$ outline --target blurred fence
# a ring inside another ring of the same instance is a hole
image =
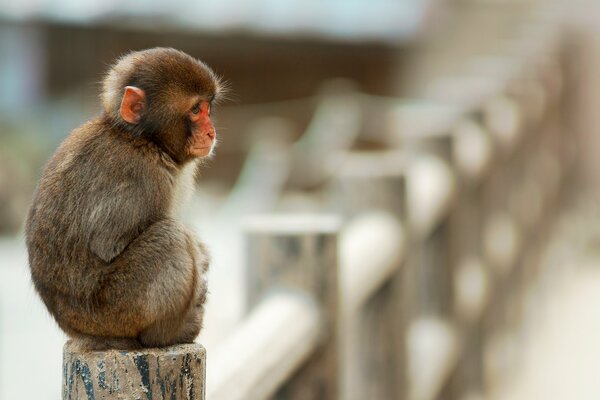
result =
[[[246,224],[248,313],[240,325],[207,360],[205,388],[208,399],[260,399],[273,398],[324,399],[483,399],[514,365],[525,296],[539,272],[538,255],[552,221],[561,191],[572,175],[577,139],[571,135],[562,113],[569,86],[561,27],[544,24],[513,43],[510,53],[475,61],[466,73],[434,82],[420,100],[373,97],[350,89],[324,96],[304,137],[297,142],[257,147],[244,171],[246,186],[238,185],[237,203],[259,196],[263,200],[249,211],[265,211],[290,188],[307,190],[324,205],[319,213],[302,214],[254,215]],[[361,132],[373,120],[378,128]]]
[[[294,398],[402,398],[419,399],[483,397],[509,367],[525,291],[536,275],[536,256],[548,229],[562,185],[569,177],[575,138],[569,137],[561,118],[561,106],[568,83],[562,56],[561,36],[543,34],[534,42],[530,36],[527,52],[493,60],[502,73],[480,73],[443,80],[433,86],[426,99],[415,101],[376,98],[354,93],[336,103],[338,108],[330,114],[355,119],[357,109],[348,104],[377,103],[389,124],[373,139],[381,142],[380,150],[351,150],[352,143],[328,147],[326,136],[302,153],[313,160],[297,166],[298,172],[331,180],[328,189],[349,222],[336,229],[329,216],[255,217],[248,227],[249,247],[248,278],[251,309],[246,321],[214,357],[214,369],[208,373],[208,398],[266,398],[278,392]],[[278,321],[270,311],[272,330],[267,323],[254,327],[266,309],[288,302]],[[352,138],[351,129],[331,130],[334,139],[341,143],[340,134]],[[313,303],[293,291],[271,291],[276,288],[292,288],[313,296]],[[324,164],[323,155],[336,150],[337,154]]]

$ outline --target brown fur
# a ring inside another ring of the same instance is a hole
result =
[[[184,166],[194,161],[188,155],[193,128],[187,119],[187,108],[197,98],[211,100],[220,93],[219,81],[206,65],[177,50],[158,48],[129,54],[117,62],[107,75],[102,96],[105,110],[102,115],[74,130],[61,145],[48,163],[39,182],[26,224],[26,237],[32,279],[36,289],[61,328],[84,348],[93,349],[162,346],[193,341],[200,331],[207,288],[205,276],[208,266],[207,251],[190,230],[173,217],[173,196]],[[144,90],[147,103],[139,124],[128,124],[118,116],[124,86],[133,85]]]

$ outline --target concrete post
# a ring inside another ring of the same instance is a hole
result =
[[[63,381],[62,396],[63,400],[135,399],[160,400],[205,400],[206,353],[203,346],[196,344],[186,344],[163,348],[154,348],[138,350],[79,351],[70,340],[65,344],[63,354]]]
[[[336,399],[338,394],[337,355],[338,318],[337,314],[338,302],[338,273],[337,242],[341,221],[332,215],[289,215],[254,216],[246,222],[248,260],[247,263],[248,305],[253,308],[271,289],[279,287],[299,289],[313,295],[322,315],[324,328],[320,335],[320,344],[304,366],[280,389],[276,397],[288,399]]]
[[[395,272],[379,287],[375,293],[355,310],[344,310],[344,326],[343,349],[342,398],[349,400],[384,398],[402,399],[406,398],[406,352],[404,299],[402,290],[404,270],[399,262],[395,267]],[[352,216],[372,210],[385,211],[398,224],[404,216],[406,183],[405,176],[405,157],[402,151],[362,151],[346,152],[343,157],[343,161],[337,170],[333,197],[337,206],[342,207],[347,215]],[[353,293],[346,293],[342,290],[346,308]],[[373,275],[375,266],[366,263],[360,268],[370,269]],[[403,239],[394,244],[398,248],[404,248]],[[378,247],[374,246],[372,251],[381,251],[382,242]],[[378,232],[369,232],[370,237]],[[361,229],[368,229],[366,225]]]

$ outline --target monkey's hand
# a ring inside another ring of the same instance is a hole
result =
[[[210,255],[204,243],[198,239],[194,233],[189,230],[187,234],[188,239],[189,247],[190,254],[199,273],[202,275],[208,271],[210,262]]]
[[[207,279],[206,275],[209,269],[210,257],[209,253],[204,243],[198,239],[194,234],[189,232],[188,237],[192,245],[193,257],[198,274],[198,283],[196,303],[196,307],[202,308],[206,300],[208,290]]]
[[[193,232],[188,231],[187,236],[191,254],[197,273],[197,282],[195,290],[195,297],[193,306],[189,310],[184,322],[181,334],[193,339],[197,336],[202,326],[204,315],[204,305],[207,299],[208,290],[207,273],[209,267],[210,257],[207,249],[204,243],[197,239]]]

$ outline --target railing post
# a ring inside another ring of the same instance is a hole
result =
[[[484,230],[485,211],[483,205],[483,197],[482,182],[486,179],[492,163],[493,155],[493,142],[489,134],[472,115],[468,115],[453,130],[453,163],[456,167],[458,179],[458,186],[456,204],[452,216],[455,228],[453,239],[457,262],[454,277],[456,298],[455,309],[462,333],[464,343],[462,356],[452,383],[454,394],[457,398],[483,395],[483,333],[481,320],[489,303],[490,293],[490,274],[483,258],[483,242],[482,237]]]
[[[454,392],[459,396],[484,396],[489,379],[486,366],[489,362],[488,349],[502,327],[503,315],[499,304],[502,300],[501,270],[510,268],[513,263],[518,244],[518,233],[513,220],[507,212],[507,200],[513,189],[506,170],[507,162],[520,138],[523,116],[520,109],[513,100],[504,94],[517,69],[497,74],[498,59],[487,59],[473,64],[475,73],[441,79],[433,84],[429,91],[430,98],[448,104],[458,104],[466,110],[465,118],[454,128],[453,161],[459,174],[456,206],[453,217],[459,230],[453,234],[457,262],[455,274],[457,317],[461,325],[465,343],[459,367],[452,383]],[[489,67],[496,72],[496,76],[490,76]]]
[[[457,262],[455,274],[457,316],[462,328],[465,344],[461,361],[452,383],[454,393],[462,398],[466,396],[484,396],[484,365],[485,351],[489,335],[500,318],[495,302],[496,298],[494,260],[490,258],[486,247],[490,242],[506,244],[505,237],[497,237],[494,221],[507,213],[500,213],[510,188],[502,169],[498,167],[502,154],[498,149],[508,152],[518,139],[521,116],[511,100],[498,94],[506,91],[506,76],[492,78],[477,71],[477,73],[440,79],[432,84],[428,91],[429,98],[448,104],[457,104],[464,108],[467,118],[457,124],[454,128],[453,158],[459,175],[456,207],[453,217],[458,230],[453,235],[456,248]]]
[[[382,283],[372,296],[355,310],[349,305],[354,303],[351,290],[342,285],[343,311],[343,330],[341,359],[343,366],[341,398],[347,400],[378,399],[406,399],[406,348],[404,305],[402,288],[404,271],[401,265],[395,265],[396,269],[388,280]],[[406,183],[405,174],[405,154],[399,151],[345,152],[336,168],[333,197],[337,206],[341,207],[349,217],[372,210],[383,211],[389,216],[391,224],[398,224],[404,216]],[[396,245],[400,252],[405,252],[404,236],[398,238]],[[368,269],[370,265],[362,265],[361,268]],[[343,269],[343,273],[354,273]],[[371,251],[378,252],[375,246]]]
[[[535,123],[537,107],[531,107],[527,110],[518,103],[514,98],[499,92],[484,105],[482,122],[492,135],[497,149],[491,175],[484,186],[484,206],[486,210],[486,216],[483,236],[484,260],[489,265],[493,283],[493,298],[483,321],[483,330],[485,335],[483,373],[484,388],[488,391],[492,390],[498,379],[507,369],[511,357],[509,346],[510,342],[509,331],[512,311],[510,306],[514,277],[521,265],[523,240],[522,231],[515,216],[510,212],[510,202],[517,190],[516,182],[520,181],[525,172],[525,166],[519,163],[519,157],[523,152],[522,146],[525,142],[526,126]],[[508,93],[518,76],[512,76],[504,91]],[[501,121],[514,121],[509,123]]]
[[[452,318],[454,305],[453,278],[453,256],[451,244],[451,221],[449,217],[449,204],[442,205],[438,210],[445,209],[438,215],[426,214],[419,211],[424,203],[429,201],[421,188],[430,170],[435,169],[448,175],[448,179],[443,179],[444,185],[448,182],[454,187],[454,177],[447,160],[448,154],[439,154],[427,148],[427,144],[422,143],[412,152],[408,175],[408,181],[407,202],[411,244],[411,251],[409,257],[409,273],[412,277],[407,279],[409,299],[411,303],[408,308],[414,313],[413,318],[424,316],[433,316],[445,318]],[[450,138],[440,138],[441,149],[443,153],[449,150]],[[453,201],[450,198],[444,201]]]
[[[127,399],[195,400],[205,400],[206,354],[204,347],[197,344],[186,344],[163,348],[154,348],[135,350],[79,351],[70,340],[65,344],[63,356],[63,381],[62,400]]]
[[[457,367],[457,359],[460,351],[455,316],[455,294],[454,279],[457,257],[454,239],[456,226],[453,216],[457,181],[452,158],[453,137],[450,132],[455,120],[449,120],[440,130],[429,135],[407,134],[408,165],[407,180],[407,215],[409,231],[408,259],[404,285],[408,304],[408,319],[409,367],[411,371],[410,399],[455,398],[451,383]],[[428,372],[428,362],[423,360],[432,356],[438,356],[437,372]],[[428,341],[436,341],[434,345]]]
[[[278,396],[288,399],[335,399],[338,395],[337,370],[338,310],[338,253],[337,242],[341,222],[339,218],[332,216],[301,215],[287,215],[255,216],[249,219],[246,224],[247,244],[247,262],[248,306],[253,307],[269,289],[277,287],[289,287],[302,290],[313,295],[321,310],[323,320],[320,345],[307,362],[278,392]]]
[[[403,275],[403,295],[405,307],[408,372],[407,390],[409,399],[451,398],[447,389],[449,380],[456,368],[459,346],[454,317],[455,300],[454,275],[456,257],[453,241],[453,225],[452,210],[456,193],[456,179],[452,157],[453,136],[450,131],[460,116],[464,113],[464,109],[433,102],[393,103],[388,112],[388,143],[406,149],[406,222],[408,234],[407,259]]]

